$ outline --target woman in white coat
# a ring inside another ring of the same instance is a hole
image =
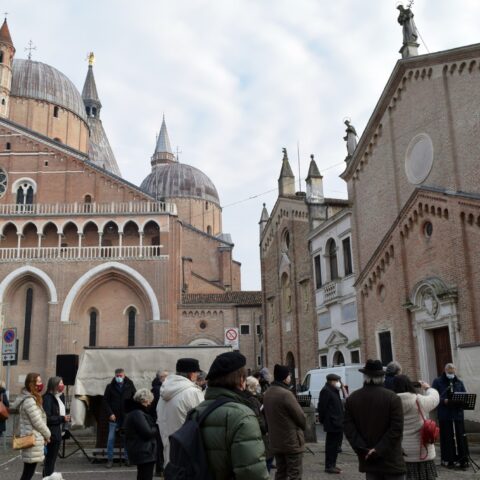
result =
[[[404,375],[399,375],[394,378],[393,385],[393,390],[398,394],[401,399],[404,413],[404,427],[402,445],[404,451],[407,468],[407,480],[432,480],[438,477],[434,461],[436,455],[434,443],[424,447],[421,442],[421,431],[423,424],[422,414],[425,418],[428,418],[428,413],[436,408],[439,403],[439,395],[437,391],[424,382],[419,383],[424,394],[417,394],[414,386],[408,376]],[[419,409],[421,409],[422,415],[420,414]]]
[[[37,463],[44,461],[44,445],[50,441],[50,431],[47,426],[47,420],[46,415],[42,407],[42,400],[41,393],[43,389],[43,384],[39,373],[29,373],[26,377],[25,382],[25,386],[21,393],[16,399],[11,408],[19,409],[19,436],[35,435],[35,443],[31,448],[22,449],[21,453],[24,464],[24,468],[20,480],[31,480],[35,472]]]

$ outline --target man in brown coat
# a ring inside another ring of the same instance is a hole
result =
[[[406,469],[401,442],[403,433],[403,412],[401,398],[390,390],[384,388],[384,372],[380,360],[368,360],[364,368],[360,369],[364,376],[364,387],[354,392],[347,398],[345,406],[344,432],[353,449],[357,454],[359,461],[359,471],[366,473],[366,480],[405,480]]]
[[[302,469],[303,453],[305,449],[304,433],[306,422],[304,413],[296,398],[289,388],[291,377],[288,367],[276,364],[274,368],[274,381],[264,394],[264,409],[267,422],[271,450],[275,457],[277,467],[275,480],[300,480],[302,476]]]

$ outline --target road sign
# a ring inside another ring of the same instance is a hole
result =
[[[233,349],[239,349],[239,332],[238,328],[226,328],[225,331],[224,344],[227,346],[232,346]]]
[[[16,354],[15,353],[13,354],[2,354],[2,362],[15,362],[16,358]]]
[[[17,333],[16,328],[4,328],[2,334],[2,355],[7,354],[17,354],[17,341],[16,343]]]

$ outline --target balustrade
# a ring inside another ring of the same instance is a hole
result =
[[[49,261],[53,260],[62,261],[72,261],[102,259],[133,259],[168,258],[160,253],[162,246],[156,245],[150,246],[99,246],[77,247],[37,247],[15,248],[0,248],[0,262],[6,262],[30,260]]]

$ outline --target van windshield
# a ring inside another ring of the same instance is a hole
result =
[[[307,374],[302,385],[302,391],[308,391],[310,387],[310,381],[311,375],[309,374]]]

